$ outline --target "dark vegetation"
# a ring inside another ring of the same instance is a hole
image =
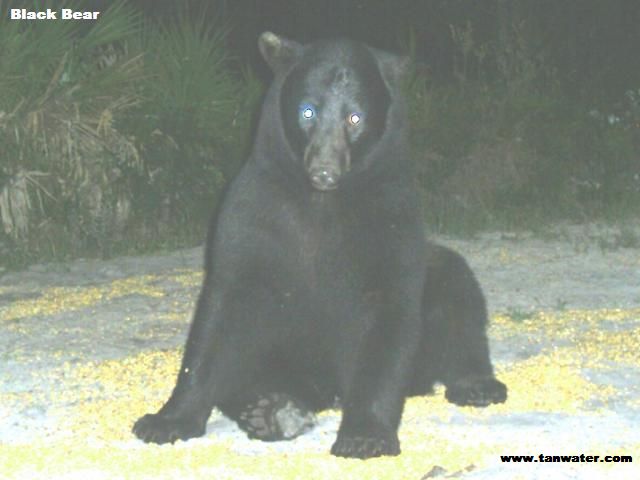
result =
[[[321,36],[348,35],[378,47],[410,54],[416,60],[406,88],[411,108],[413,153],[419,168],[431,230],[460,233],[499,228],[537,228],[556,221],[633,221],[640,210],[640,41],[640,3],[633,1],[470,0],[380,1],[198,1],[176,2],[163,0],[65,2],[64,8],[101,9],[99,22],[11,22],[6,14],[9,8],[28,8],[28,2],[0,0],[0,268],[79,256],[104,256],[199,244],[203,241],[207,218],[225,182],[236,173],[250,146],[252,123],[268,73],[257,57],[256,38],[266,28],[305,42]],[[40,8],[60,8],[60,2],[37,2]]]

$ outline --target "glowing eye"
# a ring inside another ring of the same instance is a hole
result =
[[[358,113],[352,113],[348,116],[348,120],[351,125],[358,125],[361,121],[362,118],[361,117]]]
[[[300,109],[301,114],[303,119],[309,119],[313,118],[316,114],[314,107],[310,105],[306,104],[301,106]]]

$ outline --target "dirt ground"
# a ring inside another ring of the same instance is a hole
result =
[[[0,275],[0,478],[98,478],[414,479],[439,478],[500,479],[531,479],[640,478],[640,241],[640,225],[627,225],[623,229],[591,225],[557,227],[546,235],[502,232],[482,235],[472,239],[435,238],[466,255],[486,293],[492,317],[490,336],[497,376],[510,387],[507,403],[483,409],[459,408],[445,402],[441,387],[433,396],[409,399],[400,432],[402,456],[363,461],[339,459],[328,455],[339,421],[339,411],[321,413],[317,428],[291,442],[266,443],[249,440],[235,425],[214,410],[205,437],[162,447],[142,444],[129,431],[138,416],[157,409],[171,392],[201,279],[202,248],[195,248],[159,255],[41,265]],[[501,455],[583,456],[583,461],[565,462],[504,463]],[[632,456],[632,463],[604,462],[606,456]],[[586,462],[588,455],[600,457],[594,462]]]

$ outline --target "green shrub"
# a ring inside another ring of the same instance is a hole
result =
[[[99,22],[9,22],[4,16],[0,21],[0,227],[0,243],[1,261],[14,267],[35,261],[90,255],[106,255],[199,243],[203,238],[206,221],[224,182],[236,172],[244,155],[248,129],[261,88],[248,70],[232,75],[233,62],[224,53],[224,29],[219,22],[209,25],[202,14],[195,19],[182,15],[176,21],[162,25],[143,23],[141,15],[122,0],[103,11]],[[14,2],[0,4],[5,12]],[[44,2],[43,7],[55,7],[54,2]],[[71,1],[69,8],[81,6]]]
[[[16,264],[66,253],[82,247],[105,225],[112,225],[114,230],[123,229],[122,217],[127,205],[118,202],[127,197],[127,184],[120,179],[119,168],[141,169],[142,162],[137,150],[128,137],[114,128],[114,119],[140,102],[134,85],[143,77],[140,57],[124,52],[114,57],[114,50],[123,46],[115,42],[129,37],[137,31],[140,20],[138,13],[120,0],[103,12],[101,21],[87,25],[82,22],[11,22],[4,15],[0,21],[0,162],[0,213],[2,220],[0,244],[13,255],[4,258]],[[9,1],[0,5],[4,12],[21,3]],[[55,8],[56,2],[43,2],[42,6]],[[69,2],[69,8],[80,8],[80,2]]]

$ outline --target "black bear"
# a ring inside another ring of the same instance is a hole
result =
[[[406,396],[429,393],[435,381],[444,383],[448,401],[461,405],[483,406],[506,400],[506,386],[494,378],[485,330],[487,316],[483,294],[466,261],[454,251],[426,242],[420,200],[408,152],[406,113],[399,86],[406,60],[349,40],[320,41],[305,46],[267,32],[260,36],[259,49],[276,76],[265,98],[253,151],[241,172],[230,185],[211,224],[206,249],[205,276],[176,385],[168,402],[155,414],[145,415],[134,424],[133,432],[146,442],[164,443],[203,435],[213,406],[238,423],[253,439],[280,440],[297,436],[311,426],[314,412],[339,404],[343,416],[331,453],[338,456],[364,458],[401,453],[397,433]]]

